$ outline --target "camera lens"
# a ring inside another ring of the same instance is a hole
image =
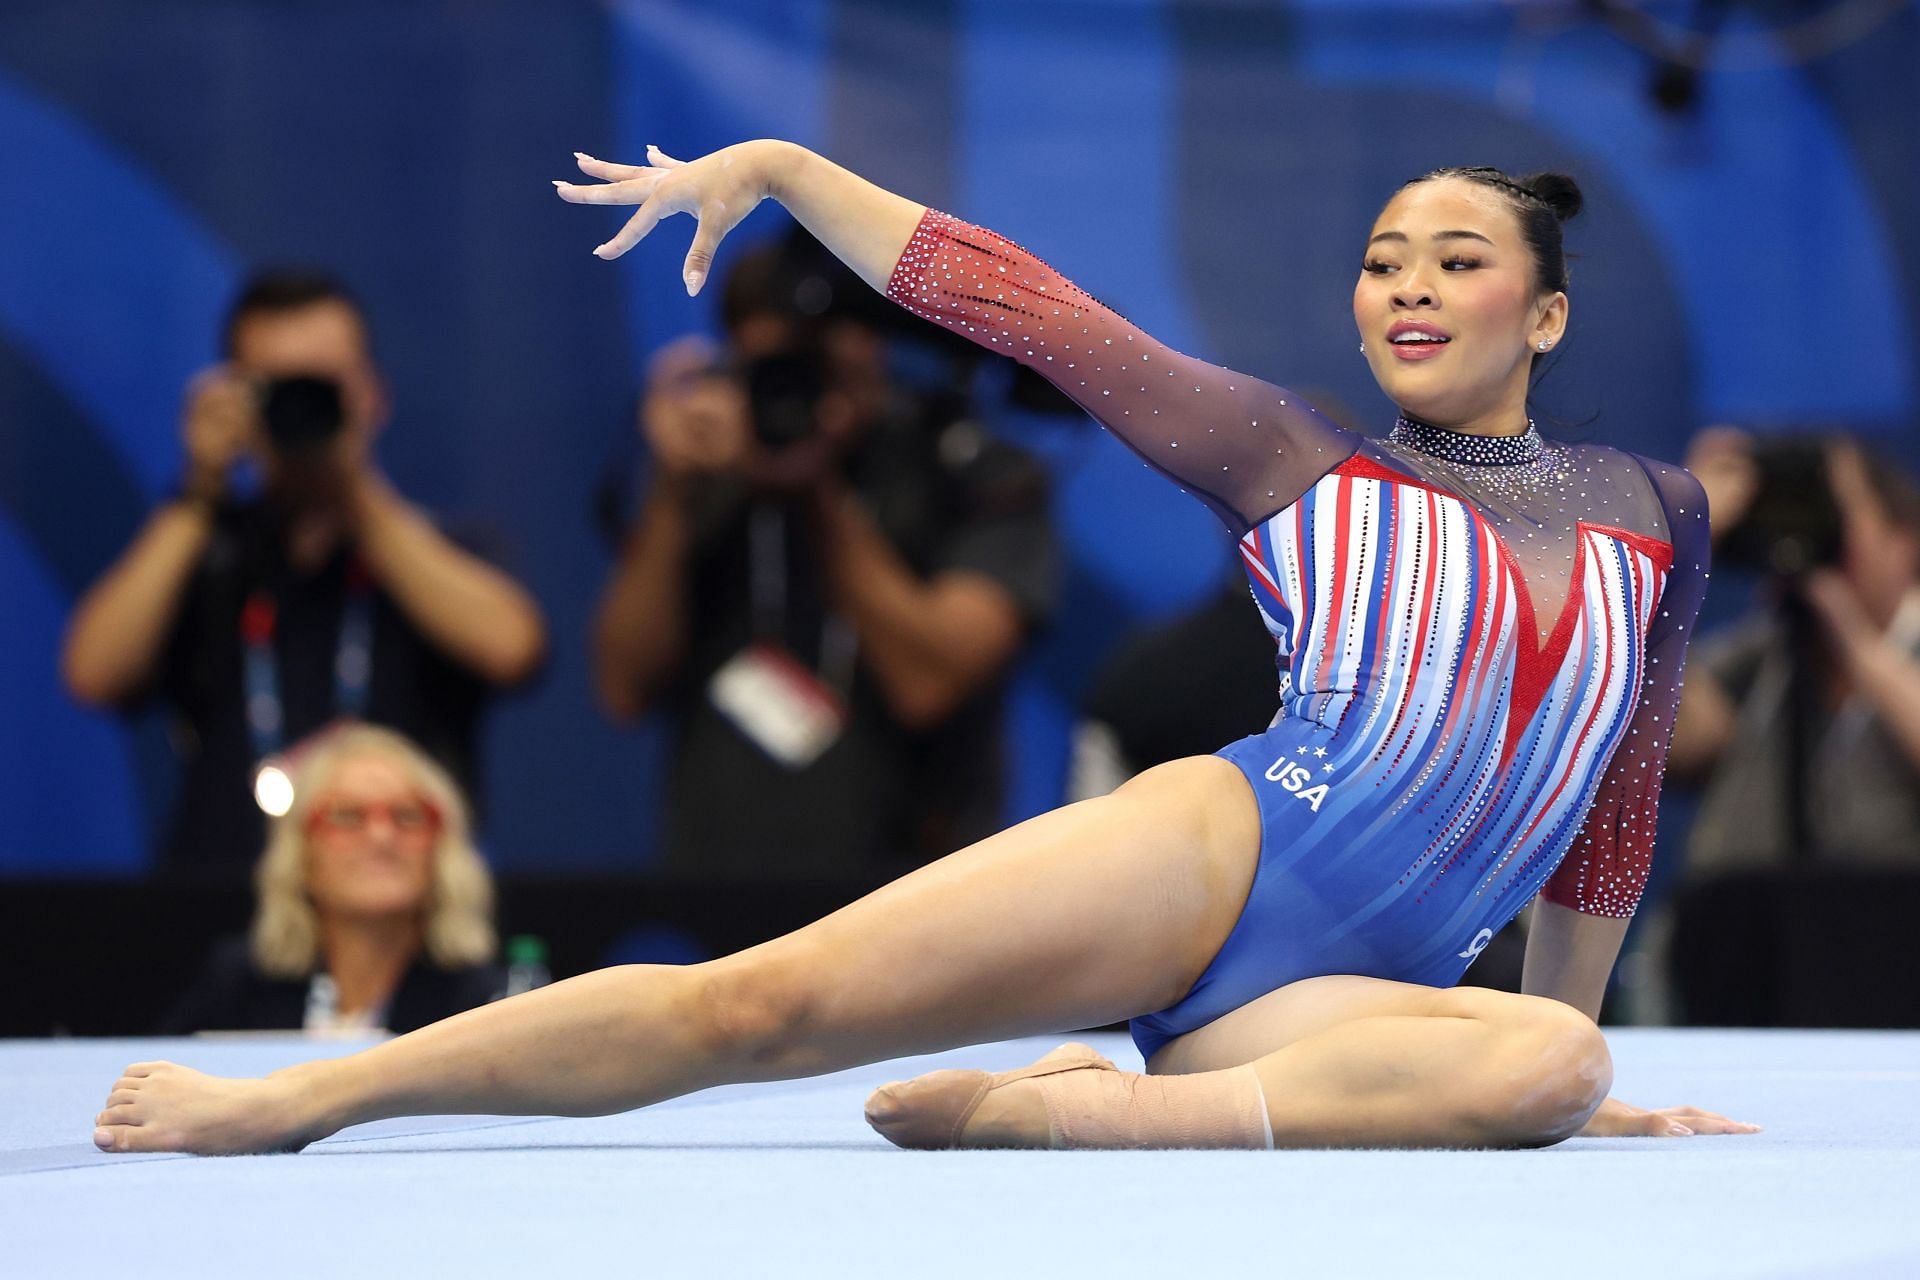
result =
[[[274,449],[285,456],[317,452],[336,437],[344,424],[343,402],[339,384],[331,379],[307,376],[274,379],[264,387],[261,399],[261,413],[267,435]]]
[[[761,442],[770,448],[783,448],[808,438],[814,431],[818,403],[825,390],[826,377],[823,360],[816,351],[806,349],[762,357],[752,362],[744,371],[754,430]]]

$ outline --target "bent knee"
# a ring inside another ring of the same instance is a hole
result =
[[[814,1014],[814,1002],[808,985],[789,967],[761,961],[744,961],[738,957],[694,968],[687,1016],[691,1033],[709,1057],[751,1069],[781,1066],[793,1058],[805,1039]]]
[[[1520,1146],[1543,1146],[1557,1143],[1579,1131],[1607,1096],[1612,1084],[1612,1062],[1604,1036],[1598,1027],[1577,1009],[1553,999],[1521,996],[1505,1015],[1497,1056],[1509,1102],[1495,1111],[1493,1127],[1503,1141]]]

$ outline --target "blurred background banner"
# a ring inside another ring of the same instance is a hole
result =
[[[590,257],[616,215],[561,205],[546,180],[571,175],[571,150],[637,162],[649,142],[686,157],[753,135],[794,138],[905,194],[1006,232],[1171,344],[1298,388],[1376,432],[1392,419],[1358,356],[1348,301],[1367,225],[1400,181],[1444,163],[1572,171],[1588,191],[1588,212],[1572,226],[1574,335],[1536,406],[1562,432],[1673,459],[1707,422],[1848,425],[1909,459],[1920,288],[1920,111],[1912,94],[1920,21],[1908,3],[1853,2],[1631,6],[1446,2],[1173,3],[1022,0],[414,4],[23,3],[0,14],[0,715],[0,877],[138,876],[167,798],[168,731],[156,713],[127,722],[76,708],[56,679],[60,634],[71,605],[178,477],[181,388],[216,353],[218,320],[244,272],[270,259],[335,269],[363,297],[397,406],[379,455],[401,489],[480,541],[540,598],[551,624],[552,660],[539,683],[500,705],[487,730],[485,850],[519,875],[642,870],[653,860],[660,734],[617,730],[596,713],[588,684],[587,623],[613,551],[593,495],[632,481],[635,391],[647,356],[672,337],[715,327],[714,299],[686,300],[677,271],[691,228],[680,219],[616,267]],[[1124,626],[1204,599],[1229,572],[1228,547],[1210,517],[1089,426],[1029,441],[1053,469],[1069,572],[1060,619],[1023,670],[1012,721],[1014,817],[1058,801],[1073,697]],[[780,231],[782,214],[756,213],[727,251]]]

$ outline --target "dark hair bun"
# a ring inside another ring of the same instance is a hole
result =
[[[1583,208],[1583,197],[1577,182],[1566,174],[1555,172],[1541,172],[1518,179],[1516,184],[1531,192],[1551,209],[1558,220],[1563,223],[1577,216]]]

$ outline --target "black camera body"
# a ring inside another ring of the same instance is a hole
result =
[[[828,386],[828,371],[824,353],[811,343],[748,361],[739,372],[745,387],[753,430],[757,439],[769,449],[781,449],[800,443],[813,435],[817,426],[818,405]]]
[[[1844,548],[1842,517],[1828,478],[1826,444],[1818,439],[1798,437],[1755,442],[1752,456],[1759,473],[1756,493],[1746,516],[1724,541],[1719,555],[1727,563],[1789,577],[1840,563]]]
[[[324,451],[339,435],[345,423],[344,401],[339,383],[331,379],[313,376],[294,376],[270,380],[261,387],[258,407],[268,440],[275,453],[285,459],[307,459]]]

